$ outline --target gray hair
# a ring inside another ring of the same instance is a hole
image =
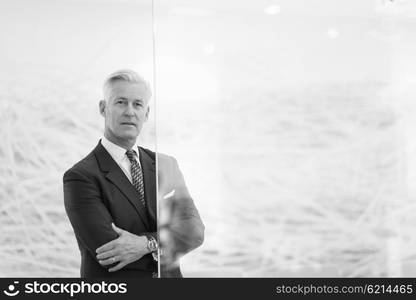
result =
[[[120,80],[132,83],[142,83],[145,87],[148,96],[146,100],[149,101],[152,95],[150,85],[146,80],[137,73],[135,71],[128,69],[123,69],[112,73],[107,77],[104,83],[103,88],[103,93],[104,97],[108,102],[107,96],[111,88],[113,83]]]

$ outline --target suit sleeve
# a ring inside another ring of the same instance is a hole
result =
[[[198,211],[191,196],[186,186],[184,178],[180,170],[176,160],[172,157],[173,169],[172,175],[174,182],[175,193],[171,209],[172,213],[172,217],[170,227],[171,234],[174,241],[175,248],[173,252],[180,256],[189,252],[198,247],[203,243],[204,237],[204,230],[205,228]]]
[[[94,259],[96,259],[96,249],[106,243],[117,238],[117,233],[112,229],[111,224],[113,220],[108,210],[104,204],[98,185],[82,171],[71,169],[65,173],[63,178],[64,192],[64,199],[65,209],[74,230],[76,236],[86,247]]]

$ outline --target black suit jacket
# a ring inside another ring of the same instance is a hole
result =
[[[157,264],[150,253],[140,259],[115,272],[107,272],[112,265],[105,267],[101,266],[96,258],[96,249],[106,243],[117,238],[117,234],[111,227],[112,222],[118,227],[137,235],[149,233],[157,238],[156,180],[155,163],[155,155],[152,151],[139,147],[139,154],[143,175],[146,205],[147,209],[140,203],[138,193],[120,168],[100,142],[91,153],[67,171],[63,176],[64,188],[64,202],[66,211],[75,233],[81,255],[81,277],[157,277]]]
[[[143,174],[146,208],[140,203],[138,193],[120,168],[100,142],[91,153],[67,171],[63,176],[64,188],[64,202],[66,211],[75,233],[81,255],[81,277],[156,277],[158,267],[151,254],[147,254],[140,259],[115,272],[107,272],[112,265],[104,267],[98,263],[95,250],[104,244],[119,237],[111,226],[112,222],[118,227],[137,235],[152,234],[157,240],[156,167],[156,160],[155,153],[139,146],[139,155]],[[176,161],[173,157],[158,153],[158,193],[162,196],[171,191],[175,191],[174,196],[166,200],[161,200],[159,210],[167,206],[172,208],[169,221],[169,235],[168,243],[162,242],[162,249],[174,254],[174,260],[164,259],[162,254],[161,277],[182,277],[179,265],[179,257],[201,245],[204,239],[204,226],[186,186],[184,179]]]

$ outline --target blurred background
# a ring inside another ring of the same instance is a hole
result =
[[[416,221],[416,139],[413,132],[416,127],[416,105],[413,100],[416,94],[416,3],[410,0],[322,0],[218,1],[154,0],[153,19],[151,0],[27,1],[1,1],[0,52],[0,179],[0,276],[44,276],[49,277],[78,276],[79,255],[72,229],[63,209],[62,173],[95,146],[102,133],[102,121],[97,108],[103,78],[113,70],[127,67],[137,70],[154,84],[153,115],[144,129],[141,142],[148,147],[176,157],[206,227],[205,243],[182,259],[183,276],[225,277],[416,276],[416,237],[412,234]]]

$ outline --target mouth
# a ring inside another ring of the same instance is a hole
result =
[[[121,125],[129,126],[133,126],[136,127],[136,124],[132,122],[122,122]]]

